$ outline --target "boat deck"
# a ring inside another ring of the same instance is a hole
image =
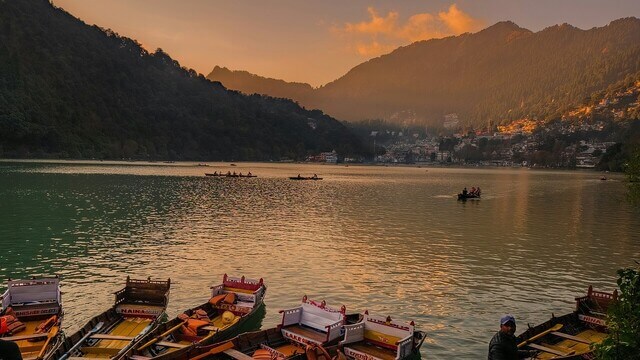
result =
[[[19,346],[23,359],[27,359],[36,358],[44,346],[46,341],[46,337],[37,339],[23,340],[14,341]],[[16,336],[26,336],[30,335],[35,334],[35,328],[43,321],[41,320],[39,321],[23,321],[26,327],[24,330],[16,334]]]
[[[92,346],[88,347],[82,347],[81,350],[85,357],[96,358],[109,358],[118,353],[122,349],[130,344],[131,340],[102,339]],[[126,318],[116,325],[107,335],[120,336],[133,338],[139,334],[150,324],[152,320],[147,318]]]
[[[601,343],[606,336],[606,334],[589,329],[573,336],[584,341],[580,341],[569,339],[565,339],[555,344],[541,343],[542,346],[568,354],[574,352],[573,354],[581,354],[590,351],[590,345],[584,342],[595,343]],[[558,357],[558,355],[542,351],[537,355],[536,359],[553,359]]]
[[[326,333],[322,333],[307,327],[305,327],[298,325],[291,325],[283,328],[286,330],[296,334],[321,343],[325,342],[327,337]]]
[[[396,357],[396,352],[369,344],[363,341],[351,344],[344,345],[347,347],[359,352],[367,354],[380,359],[387,360],[394,360]]]

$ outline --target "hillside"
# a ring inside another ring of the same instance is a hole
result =
[[[640,19],[627,18],[614,21],[605,27],[582,30],[566,24],[553,26],[534,33],[511,22],[500,22],[477,33],[417,42],[359,65],[340,78],[315,90],[309,98],[302,98],[293,91],[287,96],[308,107],[318,108],[339,119],[352,120],[379,118],[407,123],[442,124],[444,115],[457,112],[462,123],[477,126],[502,123],[521,118],[553,118],[583,101],[586,97],[626,78],[640,73]],[[260,92],[263,79],[253,82],[230,81],[228,75],[223,84],[246,93]],[[218,80],[217,72],[213,72],[208,78]],[[283,96],[282,86],[278,96]]]
[[[160,49],[150,53],[133,40],[95,26],[89,26],[45,0],[10,0],[0,2],[0,120],[0,157],[134,158],[139,159],[213,160],[277,160],[282,157],[303,158],[308,154],[335,149],[342,155],[355,155],[365,153],[358,139],[342,124],[319,111],[306,111],[291,101],[255,95],[249,96],[225,89],[221,84],[209,81],[194,71],[184,68]]]

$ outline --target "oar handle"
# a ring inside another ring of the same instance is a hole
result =
[[[37,360],[41,360],[43,357],[49,344],[50,340],[58,334],[59,328],[60,327],[53,325],[47,335],[47,338],[41,350],[36,358]]]
[[[527,339],[519,344],[518,343],[518,348],[520,348],[543,337],[552,332],[560,330],[563,326],[563,324],[557,324],[552,327],[528,339]]]
[[[187,320],[184,321],[178,324],[154,338],[150,340],[146,343],[137,349],[137,351],[141,351],[145,349],[159,341],[166,336],[172,333],[178,329],[182,326],[187,323]]]

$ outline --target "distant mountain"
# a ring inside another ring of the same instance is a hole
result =
[[[567,24],[553,26],[535,33],[509,22],[500,22],[477,33],[417,42],[359,65],[340,78],[313,91],[311,95],[293,91],[293,87],[283,82],[279,84],[277,96],[291,98],[307,107],[318,108],[339,119],[356,120],[381,118],[398,122],[442,124],[444,115],[457,112],[462,123],[478,126],[490,123],[496,124],[520,118],[552,118],[580,103],[592,94],[640,72],[640,19],[627,18],[614,21],[604,27],[582,30]],[[220,72],[215,70],[207,78],[220,81],[228,87],[247,93],[268,93],[276,89],[264,86],[264,78],[244,75],[241,82],[237,71],[220,77]]]
[[[252,74],[246,71],[232,71],[225,67],[215,66],[213,70],[207,77],[213,81],[217,81],[223,84],[230,89],[238,90],[248,94],[263,94],[279,98],[283,98],[294,99],[301,102],[306,102],[310,100],[313,95],[313,89],[310,85],[305,83],[287,82],[277,79],[267,78]]]
[[[0,0],[0,157],[134,158],[141,159],[214,160],[277,160],[283,157],[302,159],[308,154],[336,149],[341,155],[356,155],[366,153],[358,139],[342,124],[319,111],[306,111],[291,101],[256,95],[248,96],[226,89],[219,83],[211,82],[192,70],[184,68],[160,49],[153,53],[148,52],[133,40],[95,26],[89,26],[45,0]]]

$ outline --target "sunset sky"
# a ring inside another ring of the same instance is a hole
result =
[[[616,19],[631,16],[640,17],[640,0],[611,0],[607,1],[585,0],[478,0],[474,1],[412,0],[395,1],[331,0],[312,1],[296,0],[253,1],[242,0],[226,1],[203,0],[52,0],[56,4],[87,23],[111,29],[122,35],[136,39],[150,52],[160,47],[183,65],[206,75],[217,65],[236,70],[245,70],[259,75],[320,86],[341,76],[357,64],[415,41],[473,32],[503,20],[510,20],[527,29],[537,31],[555,24],[568,23],[583,29],[603,26]]]

